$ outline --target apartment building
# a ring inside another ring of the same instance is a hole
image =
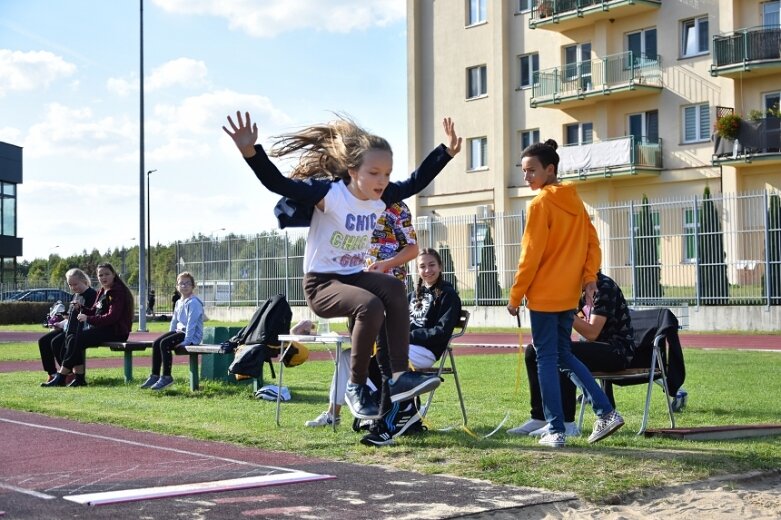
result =
[[[17,185],[22,183],[22,148],[5,142],[0,142],[0,283],[15,282],[16,265],[16,257],[21,256],[23,249],[23,239],[17,236]]]
[[[463,153],[413,202],[416,215],[461,215],[477,211],[518,213],[532,197],[518,163],[521,150],[531,142],[553,138],[560,144],[560,178],[576,182],[586,205],[594,206],[630,200],[701,196],[707,185],[713,194],[781,188],[781,157],[777,119],[781,85],[781,30],[777,0],[408,0],[408,102],[410,167],[418,163],[433,146],[442,140],[441,119],[450,115],[464,141]],[[713,138],[714,124],[718,116],[732,112],[742,116],[744,125],[737,141]]]

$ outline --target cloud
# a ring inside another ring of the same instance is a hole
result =
[[[33,51],[25,52],[0,49],[0,96],[10,91],[30,91],[47,87],[56,80],[74,74],[76,70],[75,65],[50,52],[42,51]]]
[[[165,63],[154,69],[145,79],[144,87],[146,92],[150,92],[172,87],[183,87],[188,88],[199,87],[205,84],[208,73],[207,65],[202,61],[182,57]],[[127,78],[108,78],[107,83],[107,90],[123,97],[139,90],[138,74],[132,74]]]
[[[255,0],[153,0],[156,5],[170,13],[190,15],[196,14],[221,17],[227,20],[231,28],[241,30],[254,37],[269,38],[285,32],[306,29],[313,29],[336,33],[347,33],[357,30],[366,30],[376,26],[385,26],[405,18],[406,14],[406,3],[401,0],[330,0],[326,2],[319,0],[278,0],[259,2]]]

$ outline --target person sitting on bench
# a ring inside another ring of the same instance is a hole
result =
[[[600,272],[597,275],[597,292],[594,298],[593,308],[589,309],[585,304],[585,299],[581,298],[578,311],[573,324],[574,329],[582,336],[583,341],[572,341],[572,353],[592,372],[616,372],[628,367],[635,353],[634,333],[627,304],[621,289],[611,278]],[[537,368],[536,351],[532,345],[528,345],[525,351],[525,361],[530,390],[531,418],[520,426],[508,430],[507,434],[520,435],[542,435],[548,427],[548,423],[544,420],[544,415]],[[567,374],[560,373],[561,392],[566,432],[566,436],[575,436],[580,434],[575,423],[576,401],[576,387]],[[611,388],[607,393],[611,405],[615,406]]]

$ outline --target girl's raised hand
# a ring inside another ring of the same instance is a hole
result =
[[[448,144],[447,151],[451,157],[453,157],[460,152],[462,142],[462,138],[457,136],[454,123],[451,118],[447,117],[443,119],[443,126],[449,142]]]
[[[257,141],[258,135],[257,123],[252,123],[249,112],[245,113],[246,117],[243,121],[241,112],[237,110],[236,117],[237,115],[238,128],[230,116],[227,119],[232,131],[224,126],[222,128],[233,140],[237,147],[241,152],[244,157],[248,158],[255,155],[255,151],[254,146]]]

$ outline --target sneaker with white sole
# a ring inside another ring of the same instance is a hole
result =
[[[408,371],[403,373],[395,380],[389,380],[389,386],[392,403],[405,400],[434,390],[441,384],[442,380],[437,375],[427,375],[417,372]]]
[[[368,434],[367,434],[360,440],[361,444],[368,446],[380,447],[390,445],[394,443],[393,437],[386,427],[384,421],[378,420],[373,423]]]
[[[347,385],[345,396],[346,403],[351,412],[356,418],[363,419],[376,419],[381,417],[377,403],[373,398],[371,389],[365,384],[357,384],[349,382]]]
[[[392,410],[385,420],[386,424],[392,432],[394,438],[404,435],[408,435],[420,432],[426,430],[421,421],[421,417],[413,403],[411,401],[406,408],[402,410]]]
[[[529,435],[533,432],[539,429],[547,426],[547,421],[531,418],[520,426],[506,430],[509,435]]]
[[[538,443],[541,445],[558,448],[564,447],[566,442],[566,437],[564,433],[558,432],[545,432],[541,437]]]
[[[568,437],[576,437],[581,435],[581,431],[575,422],[564,422],[565,428],[565,435]],[[550,431],[550,425],[546,423],[546,425],[534,431],[529,434],[531,436],[540,436],[546,432]]]
[[[624,421],[620,414],[614,410],[609,413],[597,419],[592,432],[588,439],[588,443],[593,443],[608,437],[619,429],[624,425]]]
[[[305,426],[310,427],[318,427],[331,426],[335,423],[338,427],[341,421],[341,417],[339,416],[334,417],[332,414],[327,411],[324,411],[316,418],[314,420],[306,421]]]
[[[160,377],[159,375],[151,374],[144,382],[144,383],[140,385],[140,388],[145,389],[151,388],[158,381]]]
[[[167,376],[163,375],[149,388],[152,390],[159,391],[164,389],[170,386],[174,383],[172,376]]]

